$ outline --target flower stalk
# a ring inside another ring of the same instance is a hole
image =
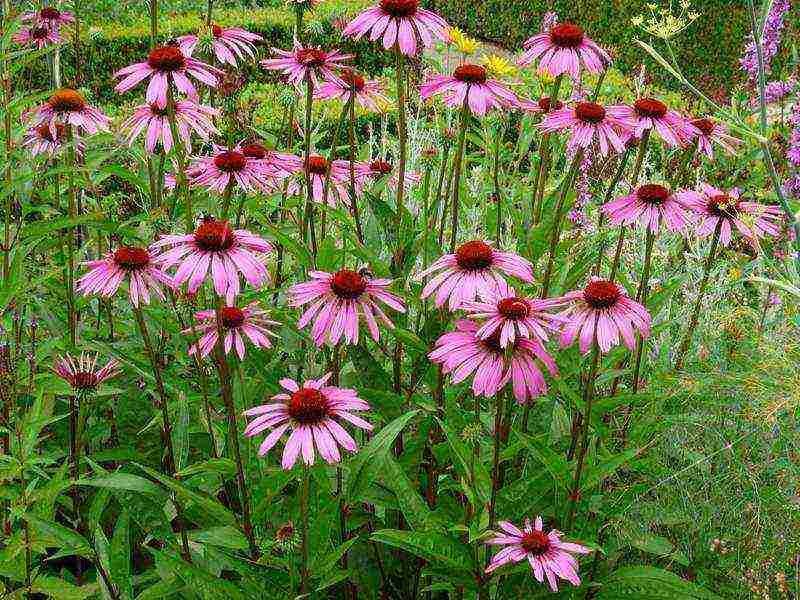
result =
[[[461,181],[462,163],[463,163],[466,141],[466,135],[469,119],[469,113],[468,96],[464,101],[461,111],[458,138],[456,153],[454,157],[452,177],[452,196],[451,219],[451,229],[450,252],[455,252],[458,230],[459,204],[459,196]]]
[[[405,175],[407,156],[407,133],[406,110],[405,104],[406,98],[405,67],[405,58],[400,48],[399,43],[395,43],[396,67],[396,78],[398,114],[398,135],[399,147],[398,178],[396,194],[396,201],[395,230],[397,237],[397,246],[394,263],[400,273],[403,260],[402,254],[403,242],[401,232],[403,213],[405,208],[404,204],[405,184]]]
[[[603,205],[608,203],[611,199],[620,180],[624,171],[630,156],[630,149],[626,149],[621,158],[617,169],[606,191],[603,201]],[[602,232],[606,216],[604,210],[598,210],[597,232],[601,234],[601,239],[596,262],[593,271],[594,276],[599,276],[607,244],[607,241]]]

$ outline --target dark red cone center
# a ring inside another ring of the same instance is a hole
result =
[[[46,39],[50,31],[47,27],[38,27],[33,29],[32,29],[30,34],[33,39],[38,40]]]
[[[316,68],[320,67],[325,64],[326,58],[326,53],[317,48],[304,48],[297,51],[297,61],[307,67]]]
[[[492,263],[492,248],[484,242],[479,240],[473,240],[462,245],[456,251],[456,261],[459,267],[468,270],[478,270],[488,268]]]
[[[86,102],[82,95],[76,91],[71,89],[60,89],[53,94],[47,102],[53,110],[57,112],[79,112],[86,106]]]
[[[59,123],[55,125],[56,135],[54,139],[49,123],[43,123],[36,127],[37,136],[51,142],[55,142],[63,139],[65,126]]]
[[[738,214],[738,200],[727,195],[723,195],[712,196],[708,201],[707,206],[710,213],[716,216],[732,217]]]
[[[575,113],[578,119],[584,122],[594,124],[600,123],[605,119],[606,111],[604,107],[599,104],[592,102],[579,102],[575,108]]]
[[[154,69],[163,72],[172,72],[182,70],[185,66],[186,60],[181,50],[177,46],[167,46],[155,47],[150,53],[148,59],[148,65]]]
[[[266,158],[268,153],[266,148],[262,145],[257,143],[253,143],[245,146],[241,150],[243,155],[248,158],[258,159],[262,159]]]
[[[98,383],[98,379],[95,373],[84,371],[75,373],[72,377],[72,386],[77,389],[82,390],[92,390],[96,388]]]
[[[528,306],[524,299],[516,297],[510,297],[502,300],[498,303],[498,312],[503,316],[509,319],[517,320],[526,318],[528,315]]]
[[[351,300],[360,297],[366,289],[367,285],[367,280],[360,273],[346,269],[342,269],[335,274],[331,280],[331,289],[338,297]]]
[[[651,98],[642,98],[634,101],[634,107],[637,114],[641,117],[646,117],[659,119],[664,117],[667,112],[667,106],[661,101]]]
[[[212,24],[211,27],[212,35],[215,37],[219,37],[222,35],[223,31],[222,27],[216,24]]]
[[[150,104],[150,109],[152,114],[162,117],[168,116],[168,111],[167,107],[160,107],[156,103]]]
[[[328,161],[324,157],[317,155],[313,155],[308,158],[307,164],[307,168],[310,173],[320,175],[326,175],[328,167]]]
[[[385,161],[379,160],[375,160],[370,164],[370,168],[373,174],[379,176],[383,176],[391,173],[392,169],[392,165]]]
[[[550,29],[550,41],[557,46],[564,48],[574,48],[580,46],[583,41],[584,36],[584,32],[582,28],[574,24],[567,22],[557,24]]]
[[[327,399],[319,390],[307,388],[303,388],[292,394],[288,404],[288,413],[294,420],[302,424],[312,425],[321,422],[329,413],[329,407]]]
[[[246,167],[247,159],[243,153],[236,151],[226,151],[214,158],[214,165],[220,170],[227,173],[237,172],[242,170]]]
[[[351,70],[344,70],[340,76],[341,80],[345,82],[350,89],[356,92],[359,92],[363,90],[365,85],[365,81],[363,77]]]
[[[485,68],[479,65],[469,64],[463,64],[456,68],[453,74],[454,78],[460,81],[471,84],[481,84],[486,82],[487,77],[487,73]]]
[[[499,329],[486,339],[481,340],[481,342],[485,348],[492,352],[499,354],[503,354],[504,350],[500,344],[500,337],[501,329]]]
[[[417,12],[419,5],[419,0],[380,0],[380,8],[386,13],[394,17],[402,18],[412,16]]]
[[[705,135],[707,136],[711,134],[714,130],[715,126],[714,122],[709,119],[705,118],[701,118],[692,120],[691,123]]]
[[[563,102],[557,100],[554,102],[548,97],[541,97],[538,101],[539,107],[546,113],[563,108]]]
[[[596,280],[589,283],[584,291],[584,299],[590,306],[596,309],[600,309],[609,308],[615,305],[620,298],[621,294],[616,284],[610,281],[602,280]]]
[[[535,556],[540,556],[544,554],[549,550],[551,542],[548,535],[542,531],[533,530],[529,533],[525,533],[520,543],[522,547],[526,552]]]
[[[656,184],[647,184],[638,188],[636,194],[639,200],[648,204],[659,205],[664,203],[669,198],[669,190],[663,186]]]
[[[232,247],[234,242],[234,236],[232,230],[226,221],[218,221],[211,217],[207,217],[197,228],[194,233],[195,242],[200,249],[206,251],[221,251],[226,250]]]
[[[117,249],[114,253],[114,263],[125,271],[137,271],[147,267],[150,263],[150,257],[149,253],[146,249],[132,246],[124,246]]]
[[[223,327],[230,329],[239,327],[243,325],[245,321],[245,317],[244,313],[240,308],[234,307],[223,307],[220,311],[220,317]]]
[[[55,20],[60,18],[61,14],[59,10],[55,8],[51,7],[44,7],[40,12],[40,18],[48,20]]]

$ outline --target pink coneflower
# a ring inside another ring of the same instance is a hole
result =
[[[128,145],[132,145],[134,141],[142,132],[146,130],[145,147],[151,154],[155,149],[156,145],[160,141],[165,153],[169,153],[173,144],[172,132],[166,108],[160,108],[155,104],[145,104],[135,108],[133,114],[120,125],[121,129],[127,132]],[[193,131],[206,141],[217,132],[212,119],[220,114],[218,110],[208,106],[199,105],[189,101],[176,101],[175,106],[175,115],[178,132],[185,145],[187,152],[191,150],[191,132]]]
[[[270,70],[281,71],[286,77],[287,82],[298,86],[309,79],[314,87],[318,87],[320,78],[324,80],[338,80],[334,70],[345,67],[345,63],[351,59],[352,55],[342,53],[338,50],[324,51],[317,47],[304,47],[296,39],[293,48],[290,52],[273,47],[272,51],[280,57],[278,58],[260,60],[261,65]]]
[[[285,432],[290,431],[282,457],[282,469],[290,470],[301,453],[305,465],[313,465],[315,458],[314,446],[325,461],[331,464],[341,462],[340,447],[352,453],[358,452],[358,445],[340,424],[338,420],[343,420],[363,430],[372,431],[372,425],[352,412],[370,410],[368,403],[359,398],[355,390],[324,385],[330,377],[330,373],[319,379],[305,381],[302,387],[294,380],[287,378],[280,380],[280,385],[287,393],[276,394],[272,399],[279,402],[258,406],[245,411],[245,415],[257,417],[246,426],[245,435],[251,437],[271,428],[271,430],[259,447],[259,455],[263,456],[273,447]]]
[[[53,368],[55,374],[67,382],[77,394],[87,394],[93,392],[103,382],[120,374],[119,363],[113,359],[109,360],[106,365],[98,369],[97,365],[98,355],[92,357],[82,353],[79,359],[67,354],[55,361]]]
[[[255,301],[244,307],[228,306],[221,308],[219,312],[224,338],[224,353],[228,355],[234,346],[240,359],[244,359],[245,353],[245,336],[257,348],[270,348],[272,344],[268,337],[278,337],[268,327],[280,324],[267,318],[267,312],[259,308],[259,303]],[[194,317],[200,323],[194,328],[188,328],[181,333],[188,334],[195,333],[200,336],[197,342],[189,348],[188,354],[192,355],[197,352],[199,348],[201,358],[209,355],[216,345],[218,340],[217,311],[212,309],[195,312]]]
[[[170,81],[174,83],[175,87],[195,102],[199,101],[198,94],[188,75],[211,87],[216,87],[218,82],[217,77],[222,74],[220,70],[187,55],[176,45],[158,46],[150,51],[147,61],[133,64],[117,71],[113,77],[121,79],[114,89],[121,93],[128,91],[145,79],[150,78],[146,94],[146,102],[164,109],[167,105],[167,92]]]
[[[518,100],[515,94],[500,81],[487,78],[487,71],[483,66],[471,64],[462,64],[455,69],[452,75],[435,75],[429,78],[420,88],[420,94],[423,99],[427,99],[437,94],[443,94],[444,103],[451,107],[462,107],[466,101],[473,115],[484,116],[489,109],[514,108],[518,106]]]
[[[641,138],[644,131],[654,129],[669,146],[676,147],[683,145],[700,132],[684,117],[675,111],[668,108],[666,104],[656,99],[647,97],[638,99],[631,105],[617,105],[608,107],[608,112],[615,117],[628,123],[637,138]]]
[[[580,148],[586,149],[597,139],[602,156],[607,155],[610,145],[618,152],[624,151],[625,147],[621,132],[631,128],[633,123],[629,121],[615,117],[612,110],[614,107],[606,107],[594,102],[579,102],[572,107],[562,108],[551,112],[545,116],[539,126],[544,132],[549,133],[564,130],[569,130],[571,134],[568,144],[569,149]]]
[[[394,328],[393,324],[376,302],[380,301],[395,310],[404,313],[406,309],[402,299],[387,290],[393,281],[389,279],[373,279],[358,272],[347,269],[343,269],[335,273],[316,271],[308,272],[312,280],[291,286],[288,293],[290,305],[296,307],[310,304],[298,321],[298,328],[302,329],[316,317],[311,332],[312,337],[317,345],[321,346],[327,342],[331,345],[336,345],[343,336],[346,343],[353,345],[357,344],[359,339],[359,321],[362,316],[374,341],[379,340],[378,318],[387,328]]]
[[[611,56],[592,40],[586,36],[582,28],[572,23],[565,22],[556,24],[547,32],[538,34],[528,39],[524,44],[525,51],[518,60],[518,65],[525,66],[538,62],[537,73],[548,73],[554,77],[568,72],[573,79],[578,79],[580,75],[581,65],[590,73],[600,73],[611,60]]]
[[[632,350],[636,347],[634,330],[638,330],[644,339],[650,336],[651,316],[644,306],[630,298],[622,287],[612,281],[592,277],[585,289],[572,291],[562,297],[553,300],[570,304],[561,315],[568,318],[560,339],[562,347],[570,346],[578,337],[580,353],[587,353],[592,346],[595,330],[599,349],[604,353],[620,343],[620,336],[627,347]]]
[[[204,187],[205,189],[219,193],[223,193],[229,185],[236,185],[244,191],[249,193],[258,190],[267,191],[271,189],[271,174],[264,163],[257,159],[253,159],[246,156],[239,147],[230,150],[225,146],[212,145],[213,155],[195,158],[187,171],[192,185]]]
[[[538,114],[548,114],[554,111],[560,110],[564,107],[564,103],[560,100],[552,101],[550,97],[544,96],[535,101],[528,99],[519,99],[518,106],[522,111]]]
[[[428,282],[422,291],[421,298],[425,299],[436,291],[435,304],[440,308],[449,299],[449,310],[455,310],[465,302],[474,300],[479,297],[483,299],[488,298],[490,293],[505,283],[502,273],[513,276],[527,283],[533,283],[533,267],[531,263],[519,255],[494,249],[489,241],[474,240],[459,246],[454,254],[446,254],[439,258],[427,269],[417,276],[418,280],[437,271],[441,271]]]
[[[475,395],[494,397],[510,380],[516,401],[524,403],[547,392],[547,384],[537,363],[543,363],[552,377],[557,375],[557,366],[538,339],[518,338],[508,349],[500,346],[500,330],[485,339],[478,338],[478,325],[471,320],[461,319],[456,322],[456,330],[443,335],[435,342],[435,348],[428,356],[431,361],[442,365],[443,372],[451,375],[451,382],[454,386],[472,375],[472,390]]]
[[[280,178],[285,178],[294,174],[301,170],[303,162],[302,158],[292,154],[278,152],[268,149],[260,143],[255,142],[241,145],[240,150],[248,159],[258,162],[265,173],[269,173],[275,177]]]
[[[20,18],[22,22],[32,22],[35,26],[44,27],[54,30],[58,30],[60,26],[75,21],[74,15],[70,12],[64,11],[60,11],[53,7],[47,7],[43,8],[37,12],[27,12],[22,14]]]
[[[32,46],[40,50],[48,46],[61,43],[63,41],[57,28],[52,28],[45,26],[31,26],[22,28],[13,35],[12,41],[20,45],[27,46]]]
[[[736,147],[742,143],[742,140],[729,135],[726,124],[707,118],[700,118],[691,120],[691,124],[699,131],[695,138],[699,150],[704,153],[710,158],[713,158],[713,144],[715,143],[731,154],[736,153]]]
[[[66,138],[65,125],[58,123],[55,124],[55,133],[52,131],[49,123],[43,123],[28,130],[23,141],[23,146],[27,147],[33,156],[41,154],[47,154],[51,156],[60,150]],[[75,137],[74,140],[76,148],[76,153],[79,155],[83,154],[84,148],[84,144],[79,138]]]
[[[348,69],[341,73],[338,80],[324,81],[314,93],[314,99],[338,99],[344,102],[348,102],[354,97],[356,102],[365,109],[374,112],[383,112],[390,103],[389,99],[384,93],[380,82],[373,80],[367,80],[362,76]]]
[[[335,208],[337,204],[336,200],[346,201],[348,197],[349,173],[349,161],[343,160],[334,160],[330,165],[330,179],[327,200],[327,205]],[[313,200],[318,203],[322,203],[325,198],[325,182],[329,167],[329,161],[321,155],[311,155],[307,162],[306,167],[312,188]],[[300,194],[301,188],[299,182],[294,181],[288,185],[288,194],[293,195]],[[302,173],[302,158],[301,160],[300,170]]]
[[[497,334],[500,347],[505,348],[510,344],[514,344],[517,338],[536,339],[545,343],[549,338],[548,331],[557,332],[564,321],[563,317],[545,312],[561,304],[547,299],[535,299],[518,296],[513,288],[504,283],[487,294],[487,300],[480,302],[464,302],[461,308],[467,312],[469,318],[482,322],[476,334],[479,339],[486,340]]]
[[[418,46],[417,33],[424,48],[431,46],[434,37],[442,41],[447,41],[448,23],[434,12],[419,7],[419,0],[380,0],[378,5],[363,11],[344,28],[343,35],[359,39],[368,33],[372,41],[382,38],[384,49],[390,49],[396,45],[403,54],[411,56],[417,53]]]
[[[725,192],[707,184],[700,184],[700,191],[686,190],[677,192],[678,199],[683,202],[699,216],[696,228],[697,235],[701,237],[707,236],[715,231],[718,225],[720,226],[720,240],[726,247],[730,244],[734,227],[757,248],[759,237],[771,236],[776,237],[780,235],[780,225],[783,221],[785,215],[779,207],[740,200],[740,193],[737,187]]]
[[[71,89],[59,89],[47,101],[35,110],[35,116],[37,124],[48,123],[53,136],[57,135],[56,127],[58,123],[71,126],[88,134],[94,134],[100,131],[107,131],[110,120],[96,108],[90,106],[79,92]]]
[[[554,529],[546,533],[543,529],[542,517],[537,516],[533,525],[527,518],[522,530],[506,520],[499,522],[500,532],[486,542],[486,544],[507,546],[493,556],[485,572],[489,573],[506,564],[514,564],[527,559],[538,582],[543,583],[546,578],[552,591],[558,591],[557,582],[559,578],[568,581],[575,586],[579,586],[581,581],[578,575],[578,564],[573,554],[590,554],[592,549],[576,543],[562,542],[561,538],[564,534]]]
[[[689,221],[685,205],[676,194],[670,192],[666,187],[656,184],[647,184],[641,186],[634,192],[606,203],[601,208],[613,225],[630,225],[637,222],[656,233],[662,225],[672,232],[684,230]]]
[[[266,266],[261,261],[261,256],[272,251],[272,245],[260,237],[245,230],[233,230],[227,221],[218,221],[210,216],[205,218],[193,233],[184,235],[163,235],[150,248],[159,248],[163,246],[171,246],[171,248],[154,259],[163,270],[179,264],[173,280],[176,287],[188,281],[188,292],[193,295],[202,284],[210,268],[216,294],[225,297],[228,304],[232,306],[234,297],[240,292],[239,273],[254,287],[258,288],[270,279]]]
[[[233,67],[237,66],[237,56],[239,60],[255,59],[255,52],[256,48],[254,43],[263,40],[262,36],[237,27],[223,28],[216,24],[211,24],[209,31],[210,35],[200,36],[191,34],[179,37],[177,41],[182,52],[188,56],[192,55],[196,47],[201,41],[210,46],[217,60],[223,64],[228,64]]]
[[[384,160],[376,159],[368,162],[356,164],[357,177],[364,183],[371,181],[377,181],[385,177],[389,176],[388,183],[391,189],[396,189],[399,182],[399,174],[392,164]],[[407,190],[419,183],[421,176],[418,172],[410,171],[406,171],[404,178],[404,187]]]
[[[112,252],[107,253],[102,259],[82,263],[89,267],[89,271],[78,280],[77,289],[85,295],[96,294],[106,297],[114,296],[124,279],[129,281],[129,295],[132,305],[138,308],[140,300],[149,305],[151,291],[163,300],[164,296],[160,286],[162,284],[172,288],[173,280],[154,263],[154,257],[148,249],[132,246],[123,246]]]

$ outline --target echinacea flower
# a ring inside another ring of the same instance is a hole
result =
[[[51,156],[58,152],[62,147],[66,139],[65,125],[57,122],[54,127],[55,133],[52,131],[49,123],[42,123],[29,129],[26,134],[23,141],[23,146],[27,147],[32,155],[46,154]],[[84,143],[78,138],[74,136],[75,150],[78,155],[83,154],[84,148]]]
[[[222,71],[198,60],[183,52],[177,45],[158,46],[150,51],[147,61],[133,64],[118,70],[112,77],[121,79],[114,88],[120,94],[133,88],[145,79],[150,78],[146,93],[147,104],[154,104],[161,109],[167,107],[167,92],[171,81],[179,91],[185,94],[194,102],[199,102],[199,95],[189,76],[211,87],[216,87]]]
[[[102,259],[89,261],[84,263],[90,270],[77,281],[77,290],[85,295],[96,294],[106,297],[114,295],[123,281],[127,279],[129,286],[129,296],[133,306],[138,308],[140,300],[149,305],[151,291],[163,301],[164,295],[161,289],[161,284],[172,287],[173,279],[161,270],[154,262],[154,256],[148,249],[132,246],[121,246],[113,252],[107,253]]]
[[[36,12],[26,12],[21,15],[20,20],[26,23],[32,23],[37,26],[42,27],[46,27],[52,30],[58,30],[60,26],[75,21],[75,17],[71,12],[61,11],[53,7],[47,6]]]
[[[439,258],[427,269],[417,275],[417,281],[440,270],[425,286],[421,294],[423,300],[436,292],[435,305],[440,308],[449,299],[449,310],[455,310],[465,302],[474,300],[479,297],[483,299],[488,298],[490,293],[505,283],[502,273],[518,278],[527,283],[533,283],[533,266],[529,261],[519,255],[494,249],[489,241],[473,240],[461,245],[454,254],[446,254]]]
[[[389,98],[384,95],[381,83],[375,80],[368,80],[351,70],[347,69],[341,72],[337,80],[329,80],[321,83],[314,93],[314,99],[338,99],[345,103],[354,98],[357,103],[365,109],[374,112],[381,112],[383,107],[390,103]]]
[[[292,50],[287,51],[276,48],[272,49],[273,53],[277,54],[279,58],[265,59],[259,63],[267,69],[280,71],[285,75],[288,83],[298,86],[304,82],[310,81],[314,88],[318,87],[320,78],[324,80],[337,80],[335,70],[345,67],[345,63],[352,59],[352,55],[342,53],[338,50],[324,51],[318,47],[304,46],[295,40]]]
[[[177,39],[178,44],[182,52],[188,56],[192,55],[199,42],[202,45],[209,44],[216,58],[220,63],[229,65],[233,67],[237,67],[237,56],[239,60],[255,59],[255,43],[264,39],[259,35],[236,27],[224,28],[216,24],[211,24],[207,31],[200,35],[191,34],[182,36]]]
[[[427,99],[437,94],[442,94],[445,104],[451,108],[460,107],[466,103],[472,113],[478,116],[484,116],[489,109],[513,108],[517,106],[518,100],[515,94],[499,80],[488,79],[486,68],[480,65],[468,64],[462,64],[455,69],[452,75],[435,75],[429,78],[420,88],[421,99]]]
[[[399,182],[399,172],[393,168],[392,164],[384,160],[376,159],[368,162],[355,164],[355,168],[357,175],[363,184],[369,181],[377,181],[385,177],[389,176],[388,183],[391,189],[396,189]],[[421,177],[418,172],[410,171],[406,171],[404,175],[404,186],[406,190],[419,183]]]
[[[101,131],[107,131],[110,120],[96,108],[89,105],[81,94],[74,90],[65,88],[57,91],[44,103],[34,110],[37,124],[48,123],[53,137],[57,135],[56,128],[57,124],[69,125],[88,134],[95,134]]]
[[[552,101],[550,97],[542,96],[536,101],[528,99],[520,99],[518,102],[518,107],[524,111],[536,114],[548,114],[554,111],[560,110],[564,107],[564,103],[560,100]]]
[[[218,340],[218,328],[217,317],[219,316],[224,336],[223,346],[225,354],[229,354],[234,347],[240,359],[245,359],[245,338],[249,339],[254,346],[260,348],[270,348],[272,344],[268,337],[278,337],[268,327],[280,324],[266,318],[268,313],[259,307],[259,302],[255,301],[242,308],[234,306],[225,306],[218,310],[213,309],[198,311],[194,315],[199,324],[193,328],[188,328],[181,333],[188,334],[196,333],[199,337],[198,341],[189,348],[188,354],[193,355],[199,350],[201,358],[209,355],[216,345]]]
[[[695,140],[700,151],[706,154],[708,158],[713,158],[713,145],[715,143],[731,154],[736,153],[736,147],[742,143],[741,140],[730,135],[725,124],[707,117],[692,120],[691,123],[698,131]]]
[[[424,49],[432,45],[434,37],[442,41],[448,41],[447,31],[449,27],[446,21],[434,12],[421,8],[418,0],[380,0],[378,4],[362,12],[344,28],[343,35],[352,37],[357,40],[368,34],[372,42],[381,37],[384,48],[388,50],[396,45],[403,54],[409,56],[416,55],[418,47],[418,35]]]
[[[129,146],[145,130],[145,148],[152,153],[155,149],[156,145],[160,141],[165,153],[169,153],[173,145],[173,138],[167,108],[160,108],[155,104],[145,104],[135,108],[133,114],[120,125],[121,129],[127,132],[127,139]],[[196,104],[190,101],[176,101],[175,106],[175,116],[178,133],[184,143],[187,153],[191,148],[191,132],[193,131],[206,141],[218,131],[213,123],[213,118],[221,113],[213,107]]]
[[[335,160],[331,163],[323,156],[311,154],[306,162],[305,169],[308,173],[308,177],[311,183],[313,200],[319,204],[326,200],[327,205],[336,208],[338,199],[344,203],[348,197],[349,173],[349,161],[343,160]],[[288,186],[287,190],[290,195],[300,194],[301,188],[298,182],[294,181]],[[330,168],[330,179],[327,199],[325,199],[325,182]],[[302,159],[299,171],[303,172]]]
[[[613,225],[630,225],[636,222],[656,233],[662,225],[672,232],[684,230],[689,221],[687,213],[687,207],[676,194],[671,192],[664,186],[657,184],[646,184],[641,186],[633,192],[604,204],[600,209],[606,214]]]
[[[548,299],[535,299],[517,295],[514,289],[504,283],[488,293],[486,300],[475,302],[464,302],[461,307],[470,319],[478,321],[480,326],[475,334],[480,339],[485,340],[497,334],[500,347],[505,348],[510,344],[514,344],[517,338],[536,339],[545,343],[549,338],[548,332],[556,332],[560,330],[560,324],[565,320],[561,317],[547,312],[561,304]]]
[[[229,149],[223,146],[212,145],[213,155],[195,158],[187,170],[187,174],[192,185],[199,186],[218,193],[224,193],[227,187],[235,184],[244,191],[250,193],[257,190],[269,191],[271,187],[271,174],[268,170],[266,165],[258,159],[249,158],[242,152],[240,147]]]
[[[45,26],[31,26],[22,28],[13,35],[12,41],[23,46],[31,46],[40,50],[48,46],[61,43],[63,39],[60,35],[59,30]]]
[[[613,282],[593,276],[584,290],[575,290],[553,300],[569,304],[560,315],[568,318],[560,339],[562,347],[568,347],[578,339],[580,353],[585,354],[593,346],[595,335],[598,347],[603,354],[620,343],[620,338],[629,349],[634,350],[636,342],[634,331],[638,329],[643,339],[650,336],[651,317],[646,308],[628,296],[624,288]]]
[[[583,28],[568,22],[554,24],[548,31],[536,35],[528,39],[524,44],[524,52],[517,61],[522,67],[538,62],[537,70],[539,74],[547,73],[554,77],[567,73],[574,79],[579,79],[581,67],[585,68],[588,73],[600,73],[611,60],[610,55],[585,34]]]
[[[83,353],[77,359],[69,354],[58,358],[55,362],[53,368],[56,375],[68,383],[76,394],[83,395],[92,393],[103,382],[120,374],[119,363],[112,358],[101,368],[97,367],[98,354],[92,357]]]
[[[288,290],[289,304],[294,307],[309,305],[298,321],[298,328],[303,329],[314,319],[311,335],[317,345],[321,346],[327,342],[331,345],[335,345],[343,338],[347,344],[356,345],[359,339],[360,318],[364,318],[373,341],[379,339],[378,319],[388,328],[394,328],[393,324],[376,302],[380,301],[395,310],[404,313],[406,309],[402,299],[387,290],[393,281],[389,279],[373,279],[361,273],[347,269],[343,269],[335,273],[316,271],[309,272],[310,280],[293,286]]]
[[[579,544],[561,541],[563,533],[554,529],[545,533],[541,516],[537,516],[533,525],[529,519],[525,520],[524,526],[521,530],[507,520],[497,523],[502,531],[495,533],[495,537],[489,539],[486,543],[490,545],[501,545],[505,547],[493,556],[485,572],[490,573],[506,564],[514,564],[527,559],[536,579],[542,584],[546,578],[552,591],[558,591],[558,578],[568,581],[575,586],[579,586],[581,582],[578,572],[578,563],[572,554],[590,554],[592,549]]]
[[[269,280],[269,273],[262,261],[263,255],[272,251],[272,245],[260,237],[243,229],[233,230],[227,221],[219,221],[207,215],[193,233],[182,235],[162,235],[160,239],[152,244],[150,248],[172,247],[154,260],[163,269],[179,265],[173,278],[175,287],[188,281],[187,291],[192,294],[199,290],[210,268],[215,291],[218,295],[224,297],[229,305],[233,305],[233,298],[240,293],[240,273],[251,286],[258,288]]]
[[[571,149],[579,148],[586,149],[596,140],[599,144],[601,155],[606,156],[610,146],[619,153],[625,148],[621,132],[633,126],[631,122],[614,116],[612,107],[604,107],[596,102],[579,102],[571,107],[562,108],[551,112],[545,116],[539,126],[545,133],[550,133],[569,129],[571,135],[567,147]]]
[[[355,390],[325,385],[330,377],[329,373],[318,380],[306,380],[301,386],[294,380],[286,378],[278,382],[285,391],[272,397],[278,402],[258,406],[245,411],[246,416],[255,417],[245,428],[245,436],[252,437],[266,430],[271,430],[259,447],[259,455],[263,456],[274,446],[285,432],[290,432],[285,444],[281,463],[284,470],[291,470],[301,453],[303,462],[310,467],[315,461],[315,449],[326,462],[333,464],[341,461],[340,447],[351,453],[357,452],[359,446],[338,421],[345,421],[363,430],[371,431],[373,426],[353,412],[370,410],[368,403],[359,398]]]
[[[456,330],[442,335],[435,343],[435,349],[427,355],[431,361],[442,365],[442,372],[451,375],[451,383],[455,385],[472,376],[472,392],[477,396],[493,397],[511,380],[514,395],[518,403],[523,404],[547,392],[547,385],[538,364],[543,363],[552,377],[558,373],[555,362],[538,339],[519,338],[507,348],[500,347],[500,330],[485,339],[478,338],[478,325],[471,320],[461,319],[456,322]]]
[[[268,149],[260,143],[255,142],[241,145],[240,152],[250,160],[258,162],[263,173],[267,173],[274,177],[281,179],[292,175],[296,173],[301,169],[303,162],[302,158],[296,155],[287,153],[283,153]]]
[[[682,146],[699,133],[696,127],[687,119],[675,111],[668,108],[666,104],[654,98],[647,97],[638,99],[631,105],[617,105],[608,107],[608,112],[615,117],[628,123],[634,134],[639,139],[646,130],[655,130],[668,146],[675,147]]]
[[[677,192],[677,197],[699,216],[695,231],[698,236],[703,237],[713,233],[719,225],[719,239],[726,247],[730,244],[734,227],[757,248],[759,237],[771,236],[776,237],[780,235],[780,225],[783,221],[785,215],[779,207],[741,200],[739,191],[736,187],[726,192],[706,184],[701,184],[699,190],[685,190]]]

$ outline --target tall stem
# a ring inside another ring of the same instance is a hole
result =
[[[493,160],[493,198],[496,204],[496,243],[499,248],[502,229],[502,200],[500,192],[499,176],[500,166],[500,146],[504,131],[502,122],[498,127],[494,142]]]
[[[72,485],[71,492],[76,527],[79,531],[81,527],[80,498],[77,483],[80,476],[79,451],[79,445],[78,441],[79,429],[78,423],[79,419],[79,401],[74,392],[69,397],[69,453],[70,475]]]
[[[355,125],[355,94],[353,94],[349,104],[349,124],[348,131],[349,153],[349,189],[351,205],[351,210],[355,224],[357,239],[363,246],[364,240],[356,194],[355,165],[356,148]]]
[[[305,120],[304,143],[304,164],[306,192],[306,200],[305,215],[303,219],[301,236],[304,244],[308,238],[308,234],[310,230],[312,253],[315,262],[317,253],[316,239],[315,235],[313,217],[313,190],[311,174],[309,168],[311,153],[311,134],[312,114],[314,85],[310,77],[306,77]]]
[[[301,550],[302,554],[301,577],[301,593],[306,593],[309,589],[309,517],[308,519],[309,502],[310,472],[308,466],[303,464],[303,477],[300,502],[300,506],[302,523],[302,529]]]
[[[504,404],[506,396],[506,390],[500,390],[496,397],[496,410],[494,426],[494,440],[492,470],[492,486],[491,497],[489,507],[489,522],[490,526],[494,525],[497,494],[500,486],[500,477],[499,460],[500,448],[502,437],[502,419],[504,411]],[[487,553],[487,562],[489,557]]]
[[[700,308],[705,295],[706,288],[709,280],[711,269],[715,261],[722,223],[722,219],[720,219],[715,229],[707,258],[705,264],[703,275],[698,291],[698,295],[693,308],[689,326],[682,342],[676,355],[676,369],[681,369],[687,352],[691,344],[693,336],[698,324]]]
[[[180,135],[176,117],[176,108],[172,88],[168,82],[168,108],[167,110],[169,123],[173,140],[173,147],[177,157],[178,165],[178,172],[177,183],[175,191],[175,197],[176,201],[183,195],[186,214],[185,213],[186,227],[187,231],[192,231],[194,227],[193,207],[192,198],[188,188],[188,184],[186,170],[185,148],[182,139]]]
[[[67,229],[68,274],[67,278],[68,292],[68,325],[70,346],[74,348],[76,344],[77,317],[76,313],[74,281],[75,267],[75,226],[71,224]],[[75,175],[76,163],[73,132],[70,124],[66,126],[67,141],[68,192],[68,214],[71,221],[77,217]]]
[[[450,253],[455,252],[458,230],[459,204],[459,199],[462,165],[464,156],[466,141],[466,133],[468,125],[469,117],[468,95],[466,95],[461,111],[457,147],[453,165],[452,199],[451,216],[451,232]]]
[[[621,178],[630,156],[630,149],[627,147],[621,158],[616,172],[606,191],[601,208],[598,211],[598,218],[597,229],[598,233],[601,237],[597,258],[593,272],[594,276],[599,276],[602,263],[605,253],[607,241],[602,231],[605,220],[605,214],[602,207],[610,201]]]
[[[159,4],[159,0],[149,0],[150,4],[150,23],[151,45],[151,50],[157,46],[158,38],[158,24]]]
[[[396,196],[395,232],[397,237],[397,247],[395,255],[395,264],[399,273],[401,270],[403,241],[401,233],[402,221],[404,211],[405,175],[407,156],[407,130],[405,102],[406,98],[405,79],[405,58],[397,42],[395,46],[396,62],[396,78],[398,113],[398,131],[399,147],[398,178]]]
[[[11,76],[5,60],[0,69],[0,77],[2,77],[3,97],[3,121],[5,140],[5,173],[6,197],[4,215],[3,274],[3,279],[7,281],[9,274],[11,243],[11,217],[16,195],[13,183],[12,165],[11,158],[13,150],[11,105],[12,98]],[[9,0],[3,0],[3,30],[7,31],[7,25],[10,21],[10,5]]]
[[[542,212],[542,206],[545,184],[549,176],[550,160],[550,147],[551,139],[548,134],[543,134],[540,146],[539,157],[540,155],[539,167],[536,179],[536,185],[534,189],[535,196],[532,205],[534,212],[534,224],[538,223]],[[557,76],[552,86],[549,98],[550,105],[554,107],[557,105],[559,93],[563,80],[563,74]]]

